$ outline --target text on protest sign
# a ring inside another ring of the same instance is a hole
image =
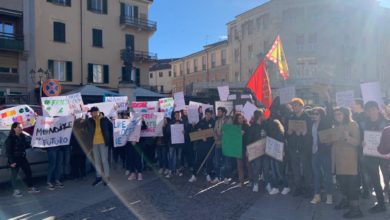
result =
[[[272,138],[268,137],[266,139],[266,146],[265,153],[270,156],[277,160],[282,161],[283,161],[284,153],[284,143],[278,141]]]
[[[106,102],[112,102],[116,103],[118,112],[119,111],[127,111],[128,105],[128,97],[126,96],[106,96],[105,99]]]
[[[147,126],[147,129],[141,131],[141,137],[152,137],[163,136],[162,127],[163,127],[164,119],[164,115],[166,115],[162,112],[157,112],[158,108],[158,101],[152,101],[148,102],[132,102],[131,105],[134,112],[142,115]]]
[[[43,117],[39,116],[37,120],[34,128],[34,132],[32,137],[31,146],[41,148],[45,148],[65,145],[69,145],[72,132],[73,124],[74,120],[73,116],[63,116],[55,118],[49,117]]]
[[[190,139],[191,142],[199,140],[202,140],[206,138],[206,139],[210,137],[213,137],[214,136],[214,132],[212,128],[208,129],[206,129],[202,130],[189,133]]]
[[[145,101],[141,102],[132,102],[131,105],[132,108],[135,113],[139,113],[144,114],[153,113],[158,111],[158,102],[156,101],[152,101],[146,102],[148,101]]]
[[[348,90],[350,91],[337,92],[336,95],[336,102],[337,106],[349,108],[353,106],[352,105],[354,102],[354,91],[352,90]]]
[[[247,148],[247,153],[248,161],[252,161],[255,159],[256,159],[265,154],[266,143],[266,139],[264,138],[253,143],[248,145]]]
[[[3,128],[10,128],[13,123],[16,122],[22,123],[24,128],[32,127],[35,123],[35,113],[33,109],[27,105],[20,105],[18,106],[17,106],[1,110],[0,113],[0,127]]]
[[[172,124],[170,128],[171,130],[171,143],[174,144],[183,144],[184,142],[184,125],[182,124]]]
[[[67,96],[54,96],[50,97],[43,97],[41,98],[42,102],[42,106],[43,116],[49,116],[53,117],[56,116],[67,116],[71,114],[69,106],[69,104]]]
[[[118,147],[125,146],[128,140],[129,141],[133,141],[138,142],[140,137],[141,125],[141,118],[140,116],[136,116],[130,119],[116,119],[113,124],[114,147]]]
[[[81,117],[83,112],[83,108],[82,110],[84,104],[82,98],[82,97],[80,93],[76,93],[74,94],[68,95],[66,96],[68,101],[69,107],[69,112],[75,114],[75,115],[79,115]]]
[[[384,157],[384,155],[381,155],[378,151],[377,149],[380,143],[381,136],[381,132],[377,131],[364,131],[364,139],[363,154],[367,156],[380,157]]]
[[[164,112],[165,113],[165,117],[170,118],[171,118],[172,113],[174,109],[174,99],[170,97],[171,98],[165,98],[159,99],[159,102],[160,112]]]

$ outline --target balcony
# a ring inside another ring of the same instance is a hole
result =
[[[151,31],[156,31],[157,29],[157,22],[148,20],[146,19],[132,17],[128,16],[122,16],[124,15],[120,16],[120,23],[121,25],[125,25],[130,27],[142,30]]]
[[[19,34],[12,34],[1,32],[0,33],[0,50],[19,51],[23,51],[24,48],[23,35]]]
[[[155,53],[151,53],[144,51],[140,51],[128,49],[124,49],[122,50],[121,51],[121,58],[125,63],[128,62],[156,62],[157,60],[157,54]]]

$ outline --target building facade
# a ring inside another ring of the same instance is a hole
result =
[[[172,81],[172,88],[173,92],[184,91],[186,95],[193,95],[201,93],[210,88],[215,88],[219,85],[226,84],[229,80],[229,64],[228,45],[228,41],[224,40],[216,43],[204,46],[204,49],[195,53],[171,62],[173,75],[174,79]]]
[[[6,11],[10,9],[15,10],[21,15],[20,20],[23,31],[15,28],[14,32],[24,36],[22,43],[24,47],[17,52],[19,58],[18,62],[23,63],[16,73],[21,83],[15,83],[20,85],[20,92],[31,96],[35,88],[39,86],[39,78],[37,73],[34,78],[30,76],[30,71],[35,72],[40,69],[47,71],[49,78],[60,80],[64,93],[81,85],[93,84],[116,91],[121,83],[134,83],[141,86],[148,84],[148,70],[150,63],[157,60],[157,55],[150,53],[148,44],[150,36],[157,30],[156,22],[148,21],[148,10],[153,0],[94,0],[82,1],[60,0],[37,1],[5,0],[7,4],[0,6]],[[4,85],[0,84],[0,91],[9,86],[14,89],[13,84]],[[18,8],[14,9],[16,4]]]
[[[173,76],[170,63],[178,59],[161,59],[163,60],[158,60],[157,63],[150,67],[149,72],[149,85],[152,91],[155,91],[164,94],[171,94],[172,92],[172,82]]]

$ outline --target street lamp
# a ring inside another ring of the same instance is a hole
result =
[[[40,99],[42,96],[42,89],[43,81],[44,79],[48,79],[50,74],[49,70],[44,71],[42,68],[40,68],[36,71],[33,69],[31,69],[29,73],[31,78],[34,83],[36,82],[35,80],[38,75],[39,80],[38,82],[40,86]]]

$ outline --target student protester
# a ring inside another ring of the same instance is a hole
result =
[[[190,141],[189,130],[190,132],[193,128],[193,125],[189,123],[188,118],[188,110],[185,109],[181,111],[182,113],[182,118],[185,123],[185,124],[187,127],[185,128],[186,132],[184,137],[185,139],[185,144],[182,151],[181,164],[181,171],[182,173],[186,164],[189,170],[193,170],[194,164],[194,156],[195,154],[194,149],[193,142]]]
[[[312,197],[311,196],[312,170],[311,166],[312,146],[311,147],[312,138],[311,133],[308,129],[312,128],[312,123],[310,117],[304,111],[304,101],[299,98],[293,98],[291,104],[294,113],[289,120],[293,120],[304,121],[306,125],[305,127],[301,128],[299,132],[291,130],[288,126],[287,133],[287,147],[290,160],[293,177],[294,189],[293,196],[298,196],[302,195],[306,198]]]
[[[5,142],[6,155],[8,159],[8,164],[11,170],[11,181],[14,192],[13,193],[13,197],[22,197],[22,193],[20,191],[18,177],[19,169],[22,169],[25,175],[25,182],[28,188],[27,193],[37,193],[41,192],[37,188],[33,186],[32,175],[31,169],[26,157],[26,149],[30,147],[29,143],[27,142],[26,137],[23,133],[23,128],[22,124],[18,122],[14,122],[11,126],[10,132]]]
[[[335,127],[339,129],[341,133],[345,135],[344,139],[333,143],[332,148],[332,169],[334,170],[343,197],[339,204],[335,206],[336,210],[350,208],[347,212],[343,214],[343,218],[359,218],[363,216],[359,205],[359,185],[360,183],[358,173],[358,147],[360,143],[360,131],[357,123],[352,120],[351,111],[346,108],[340,107],[334,109],[334,119]]]
[[[222,151],[222,135],[223,137],[222,129],[223,125],[230,124],[232,124],[232,120],[230,116],[226,115],[228,114],[226,107],[218,107],[217,112],[217,118],[214,129],[214,137],[216,145],[215,151],[214,154],[214,168],[217,173],[217,177],[213,178],[215,179],[210,182],[213,184],[217,183],[222,180],[223,180],[225,184],[229,184],[229,172],[231,165],[230,158],[223,156]]]
[[[191,179],[190,177],[189,182],[195,182],[197,179],[197,173],[202,163],[206,158],[207,155],[214,145],[215,144],[213,136],[208,138],[204,138],[203,140],[195,141],[194,146],[196,147],[196,151],[197,155],[194,168],[192,174]],[[198,122],[195,126],[193,130],[198,131],[209,129],[214,129],[215,123],[214,119],[212,118],[213,112],[211,109],[206,109],[205,112],[205,117]],[[215,178],[215,174],[213,171],[213,154],[211,153],[207,159],[204,165],[205,169],[206,167],[207,174],[206,178],[207,182],[211,182],[212,179]]]
[[[142,170],[142,159],[141,140],[140,138],[140,142],[132,141],[128,141],[126,145],[127,151],[127,160],[126,167],[130,172],[130,176],[129,174],[128,180],[135,180],[142,181],[143,179]],[[143,118],[142,121],[141,130],[143,130],[147,129],[147,126]]]
[[[83,179],[86,175],[86,155],[84,151],[80,145],[74,134],[72,133],[70,141],[70,145],[72,150],[71,153],[70,163],[71,165],[71,174],[72,178],[79,179]],[[76,127],[73,132],[77,132]],[[80,132],[82,131],[77,131]]]
[[[93,157],[93,163],[96,170],[96,178],[92,185],[95,186],[103,182],[105,186],[110,180],[109,162],[108,155],[109,146],[113,146],[113,126],[111,121],[106,117],[101,114],[97,106],[93,106],[89,111],[93,117],[85,119],[79,119],[75,120],[74,126],[75,126],[84,131],[84,140],[89,149],[92,149]],[[102,176],[104,179],[103,181]]]
[[[378,157],[368,156],[364,155],[364,162],[365,168],[369,177],[374,188],[377,200],[377,204],[373,207],[369,209],[369,213],[375,213],[382,212],[386,211],[385,203],[382,186],[381,187],[379,168],[383,175],[384,182],[385,186],[385,191],[390,197],[389,184],[389,173],[388,171],[389,161],[385,159]],[[365,104],[365,112],[367,117],[363,124],[363,131],[375,131],[382,132],[385,127],[389,125],[389,121],[385,119],[383,115],[380,111],[378,104],[374,101],[370,101]],[[364,141],[363,143],[363,149],[364,147]]]
[[[64,154],[62,148],[64,146],[57,146],[55,147],[51,147],[47,148],[48,162],[47,186],[47,189],[52,190],[56,189],[54,188],[56,187],[60,188],[64,188],[64,185],[60,180],[63,169],[62,170]]]
[[[166,117],[165,119],[164,117],[163,132],[163,136],[161,137],[157,137],[156,140],[156,149],[157,159],[159,167],[159,171],[158,171],[160,175],[164,175],[163,174],[167,175],[168,173],[169,168],[168,163],[168,142],[169,140],[167,136],[165,127],[169,124],[169,121],[170,119]]]

